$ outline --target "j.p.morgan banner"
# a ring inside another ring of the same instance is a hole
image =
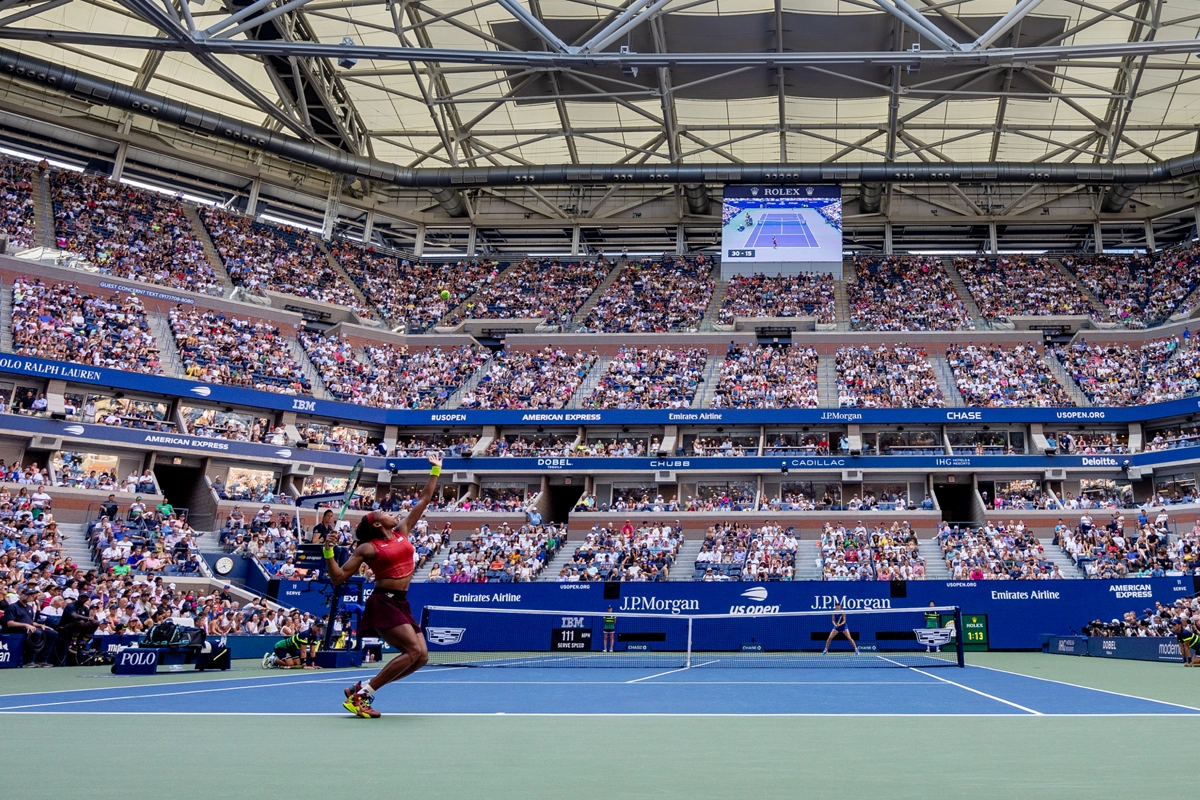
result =
[[[1066,634],[1093,620],[1118,618],[1131,609],[1139,613],[1159,601],[1169,603],[1194,591],[1191,577],[1111,581],[1089,580],[960,582],[916,581],[904,583],[852,582],[705,583],[697,582],[644,583],[632,582],[606,585],[602,583],[412,584],[408,596],[417,614],[425,605],[488,608],[605,612],[610,606],[618,612],[672,615],[727,614],[755,617],[798,611],[833,612],[836,603],[851,611],[926,607],[932,602],[940,606],[959,606],[965,615],[987,615],[991,649],[1040,649],[1043,634]],[[327,609],[327,595],[315,585],[281,580],[278,601],[315,612]],[[501,630],[510,620],[473,614],[474,623]],[[464,635],[461,646],[468,648],[475,637]]]

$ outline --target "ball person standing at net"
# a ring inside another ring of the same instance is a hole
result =
[[[441,454],[428,455],[431,466],[430,476],[416,504],[403,521],[388,513],[374,511],[367,513],[359,523],[355,532],[358,545],[344,564],[339,565],[334,558],[335,533],[327,540],[323,552],[331,581],[337,586],[357,573],[363,563],[368,564],[376,578],[375,589],[367,601],[360,625],[363,635],[376,635],[399,650],[400,654],[387,663],[376,676],[365,683],[360,682],[346,689],[344,707],[361,718],[377,718],[382,715],[372,707],[374,693],[388,683],[404,678],[424,666],[428,660],[427,648],[406,596],[415,568],[414,547],[407,535],[420,519],[436,491],[442,463]]]
[[[613,610],[609,605],[608,612],[603,619],[603,652],[614,652],[616,616],[612,614]]]
[[[840,601],[835,603],[835,612],[831,617],[833,627],[826,641],[823,654],[827,654],[830,645],[839,633],[844,635],[846,639],[850,642],[856,655],[860,654],[857,645],[847,627],[847,616],[842,612],[842,606]]]

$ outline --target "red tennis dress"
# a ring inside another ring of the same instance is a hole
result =
[[[405,591],[381,589],[376,588],[367,600],[360,624],[362,635],[376,634],[381,631],[407,624],[419,631],[420,627],[413,614]],[[406,535],[396,532],[391,538],[371,541],[377,555],[369,563],[377,579],[384,578],[403,578],[412,575],[415,568],[415,549]]]

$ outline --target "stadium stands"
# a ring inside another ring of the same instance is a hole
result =
[[[756,528],[748,524],[736,523],[719,523],[708,528],[694,564],[695,579],[703,581],[734,580],[761,581],[789,581],[795,578],[795,559],[798,547],[798,540],[794,528],[768,524]]]
[[[620,528],[595,526],[584,535],[582,543],[576,547],[570,562],[562,566],[556,579],[561,582],[586,581],[666,581],[684,538],[683,530],[677,520],[675,525],[644,522],[635,527],[629,519]]]
[[[59,248],[79,254],[104,274],[221,297],[225,289],[209,265],[202,245],[188,220],[181,201],[158,193],[112,182],[105,178],[62,170],[52,173],[53,208]]]
[[[590,371],[597,357],[594,351],[579,350],[572,353],[550,346],[537,350],[506,350],[496,354],[476,386],[461,397],[459,407],[483,409],[539,408],[563,408],[582,380]]]
[[[428,578],[432,582],[452,583],[525,582],[535,579],[561,547],[566,538],[566,530],[552,524],[538,525],[524,525],[514,528],[506,523],[500,523],[494,529],[486,524],[480,526],[464,541],[452,544],[440,564],[435,565]]]
[[[612,265],[606,260],[574,262],[528,258],[507,269],[491,283],[481,286],[471,299],[458,309],[450,319],[451,324],[468,319],[509,319],[530,318],[543,320],[545,324],[566,328],[572,324],[575,314],[611,270]]]
[[[1055,354],[1066,370],[1093,403],[1100,406],[1126,406],[1155,403],[1187,397],[1200,393],[1200,348],[1182,346],[1179,336],[1150,340],[1139,347],[1124,344],[1104,344],[1078,343],[1056,349]]]
[[[32,185],[35,175],[32,165],[27,161],[0,156],[0,225],[9,238],[9,246],[17,250],[35,246],[34,208]]]
[[[384,344],[370,345],[364,350],[359,350],[343,337],[328,337],[302,332],[298,336],[307,354],[317,368],[325,388],[336,398],[357,404],[385,408],[431,409],[441,406],[460,385],[475,372],[485,359],[478,349],[470,346],[445,350],[435,348],[413,351]]]
[[[1064,578],[1060,567],[1045,554],[1043,546],[1021,522],[989,523],[985,526],[973,527],[940,523],[937,536],[946,565],[954,580],[1043,580]]]
[[[480,287],[493,281],[501,270],[495,263],[485,260],[466,260],[438,263],[422,261],[413,262],[406,258],[380,252],[352,243],[340,241],[331,245],[331,252],[370,303],[377,309],[388,325],[416,333],[426,331],[475,292]],[[441,298],[441,291],[450,292],[450,299]]]
[[[1090,256],[1086,257],[1066,256],[1062,258],[1062,264],[1075,273],[1083,284],[1104,303],[1110,316],[1116,321],[1129,328],[1144,328],[1161,323],[1177,311],[1185,311],[1195,303],[1189,299],[1197,285],[1197,246],[1166,251],[1155,255]]]
[[[958,295],[939,258],[926,256],[909,258],[895,257],[864,257],[854,260],[855,279],[847,282],[853,330],[907,331],[975,329],[962,299]]]
[[[813,316],[820,324],[833,324],[836,320],[836,297],[835,282],[831,274],[803,273],[789,276],[759,274],[734,276],[729,281],[718,316],[720,324],[732,325],[737,318]]]
[[[1080,286],[1069,279],[1050,259],[1038,257],[1015,256],[996,258],[956,258],[954,264],[986,319],[1002,321],[1018,316],[1075,315],[1095,315]]]
[[[781,347],[759,346],[748,348],[731,346],[727,352],[711,402],[711,408],[815,408],[819,406],[818,367],[818,356],[814,348],[795,345]]]
[[[12,335],[15,353],[148,374],[162,372],[158,348],[147,321],[142,303],[135,295],[112,295],[101,297],[87,293],[74,284],[64,283],[47,284],[40,279],[29,280],[22,277],[13,283]]]
[[[312,388],[299,363],[293,358],[288,343],[277,327],[265,322],[258,322],[214,312],[207,312],[176,305],[169,313],[170,323],[187,377],[207,383],[241,386],[285,394],[311,394]]]
[[[690,406],[703,375],[709,352],[701,347],[675,350],[667,348],[647,349],[622,348],[610,362],[592,394],[583,404],[585,408],[604,409],[631,409],[686,408]]]
[[[201,208],[202,219],[233,283],[253,291],[269,290],[350,308],[363,317],[374,318],[375,313],[358,299],[353,290],[329,263],[316,240],[303,231],[292,227],[267,224],[223,209]]]
[[[712,264],[704,259],[677,259],[671,262],[648,259],[624,265],[615,281],[603,293],[579,327],[579,331],[646,333],[672,331],[695,331],[709,304],[714,287],[711,277]]]
[[[952,369],[957,386],[969,407],[1065,407],[1074,405],[1064,389],[1058,383],[1035,346],[1021,345],[1005,348],[997,346],[951,345],[946,352],[947,360]]]
[[[944,406],[944,397],[924,349],[901,346],[872,348],[865,346],[839,348],[836,354],[837,386],[840,408],[919,408],[940,407]]]

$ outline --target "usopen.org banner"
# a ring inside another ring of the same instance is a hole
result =
[[[1019,469],[1033,471],[1057,468],[1105,474],[1119,473],[1127,462],[1136,467],[1200,458],[1200,447],[1189,447],[1124,456],[1045,456],[1033,455],[993,456],[807,456],[716,458],[623,458],[555,457],[551,458],[449,457],[444,461],[444,470],[483,473],[610,472],[615,473],[649,473],[665,470],[687,473],[728,473],[731,469],[776,472],[785,464],[793,472],[836,472],[844,469],[937,471],[945,469],[982,471]],[[359,456],[331,451],[262,444],[168,432],[59,421],[18,415],[0,415],[0,431],[63,436],[64,446],[81,447],[88,441],[104,444],[125,444],[162,450],[235,457],[265,461],[304,462],[322,466],[350,468]],[[364,456],[365,467],[374,470],[392,469],[398,473],[425,473],[429,462],[423,458],[385,458]]]
[[[599,425],[773,425],[788,424],[839,426],[850,423],[873,424],[941,424],[1118,423],[1141,422],[1196,413],[1200,408],[1200,397],[1129,408],[920,409],[780,409],[758,410],[516,410],[502,411],[438,410],[386,410],[313,398],[293,396],[242,388],[207,384],[176,378],[143,375],[117,370],[24,356],[0,354],[0,373],[59,379],[77,383],[219,404],[295,412],[339,420],[409,426],[474,427],[493,425],[516,427]]]
[[[604,583],[429,584],[413,583],[408,595],[417,618],[425,605],[568,611],[646,613],[683,617],[694,614],[729,614],[766,619],[781,612],[814,611],[833,613],[836,603],[848,610],[920,608],[930,605],[961,607],[964,615],[987,615],[991,649],[1040,649],[1043,634],[1067,634],[1092,620],[1120,618],[1126,611],[1142,612],[1159,602],[1168,603],[1194,592],[1191,577],[1159,579],[959,582],[919,581],[893,584],[886,582],[846,582],[704,583],[700,582],[622,583],[607,592]],[[316,582],[280,581],[279,602],[316,613],[327,610],[328,596]],[[468,648],[474,636],[465,635],[460,646]]]

